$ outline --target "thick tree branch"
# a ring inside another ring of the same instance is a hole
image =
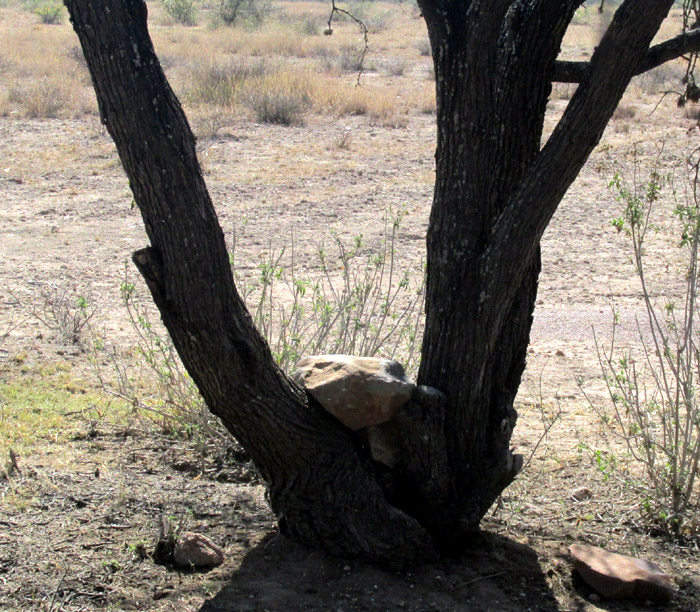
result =
[[[578,174],[602,136],[604,130],[637,68],[647,55],[650,43],[673,5],[673,0],[625,0],[618,10],[592,59],[589,73],[577,90],[549,140],[528,171],[504,212],[495,223],[489,246],[482,258],[481,320],[491,337],[487,344],[493,344],[500,333],[504,319],[539,246],[542,235],[567,190]]]
[[[651,47],[642,63],[636,68],[634,76],[647,72],[661,65],[694,51],[700,51],[700,29],[695,29],[658,44]],[[581,83],[586,77],[590,69],[590,62],[582,61],[556,61],[553,82],[572,83]]]
[[[210,408],[247,449],[269,486],[270,502],[283,531],[309,544],[318,545],[338,554],[362,555],[385,564],[434,557],[436,553],[432,539],[417,521],[388,504],[354,436],[280,371],[235,289],[224,238],[197,160],[194,138],[181,107],[166,80],[148,34],[146,3],[142,0],[65,0],[94,84],[101,115],[115,143],[152,246],[134,253],[134,261],[144,276],[179,355]]]

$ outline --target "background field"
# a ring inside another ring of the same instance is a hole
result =
[[[113,145],[100,123],[85,64],[65,14],[61,24],[41,24],[40,4],[0,1],[0,328],[0,462],[9,476],[0,479],[0,610],[637,610],[637,605],[597,603],[571,573],[566,547],[583,541],[654,560],[674,576],[680,588],[674,610],[700,610],[699,542],[652,536],[641,521],[637,502],[605,464],[629,461],[581,392],[581,384],[597,408],[608,403],[592,336],[608,338],[612,325],[611,298],[620,317],[619,342],[639,345],[635,319],[644,313],[627,239],[610,225],[620,208],[607,186],[615,171],[644,177],[652,166],[682,176],[685,156],[697,145],[697,109],[679,109],[667,91],[677,88],[683,66],[672,64],[635,79],[594,154],[559,209],[543,241],[543,267],[526,374],[517,403],[520,418],[513,442],[530,462],[490,514],[479,546],[464,557],[404,575],[382,572],[355,561],[330,560],[277,538],[262,485],[240,450],[211,442],[201,415],[189,426],[172,418],[159,373],[144,365],[135,329],[121,300],[126,283],[148,299],[128,256],[148,241]],[[240,286],[255,309],[264,289],[274,288],[274,304],[290,309],[290,275],[310,287],[326,278],[342,284],[345,267],[337,241],[351,251],[362,235],[354,265],[362,266],[393,249],[395,273],[409,282],[396,300],[398,309],[420,296],[434,169],[435,123],[434,78],[424,25],[414,4],[359,3],[352,7],[369,25],[369,48],[358,87],[358,59],[364,45],[358,26],[347,20],[335,22],[333,36],[324,36],[329,7],[321,2],[276,3],[262,25],[221,26],[214,7],[200,5],[194,26],[175,23],[159,2],[148,2],[155,49],[196,133],[205,177],[232,250]],[[161,523],[208,534],[226,550],[227,562],[212,572],[179,572],[149,559]],[[652,291],[658,298],[680,296],[682,289],[670,191],[665,194],[647,254]],[[591,9],[580,12],[566,37],[563,58],[586,58],[594,48],[606,18]],[[573,92],[573,86],[554,85],[546,127],[550,132]],[[379,351],[409,358],[406,336]],[[570,492],[585,485],[593,498],[574,503]],[[662,34],[678,32],[677,13]],[[272,265],[274,285],[262,280]],[[148,328],[160,333],[155,312]],[[402,219],[391,242],[393,220]],[[273,325],[262,309],[260,323]],[[10,448],[20,471],[11,467]]]

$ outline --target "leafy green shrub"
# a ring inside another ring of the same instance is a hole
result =
[[[40,19],[41,23],[49,25],[55,25],[63,23],[64,12],[64,8],[62,4],[57,2],[47,2],[39,5],[34,8],[33,11]]]
[[[273,6],[271,0],[220,0],[217,9],[217,15],[219,19],[223,24],[228,26],[239,25],[244,25],[248,27],[259,27],[271,14],[273,10]]]
[[[271,254],[254,269],[237,266],[236,245],[241,236],[234,232],[230,259],[236,284],[258,329],[266,338],[274,357],[285,371],[291,371],[300,357],[311,354],[334,353],[392,357],[402,361],[408,372],[416,374],[423,321],[424,278],[420,269],[415,282],[411,279],[409,270],[401,268],[396,258],[398,238],[403,212],[386,215],[384,236],[377,245],[367,246],[359,234],[348,243],[333,235],[333,249],[318,248],[314,268],[302,279],[295,266],[294,244]],[[182,365],[171,340],[153,312],[152,304],[142,302],[135,284],[127,277],[121,285],[121,296],[136,337],[135,344],[126,351],[111,347],[99,337],[93,342],[92,362],[101,385],[108,394],[124,400],[133,408],[133,417],[144,429],[159,424],[164,432],[187,441],[203,456],[232,450],[240,456],[240,448],[220,421],[207,409],[192,380]]]
[[[663,177],[656,168],[652,170],[647,181],[638,182],[639,168],[635,168],[631,185],[621,173],[615,174],[609,185],[623,208],[621,216],[613,220],[614,227],[629,237],[635,269],[641,284],[643,301],[647,315],[646,322],[638,323],[641,348],[622,350],[615,344],[615,330],[620,323],[615,318],[612,339],[608,348],[597,342],[599,360],[611,399],[611,406],[598,412],[610,433],[623,443],[641,474],[619,468],[617,459],[604,463],[606,472],[613,473],[631,488],[638,501],[643,517],[654,527],[676,535],[700,533],[700,337],[698,315],[700,304],[700,194],[696,189],[700,160],[697,149],[689,160],[690,176],[673,212],[679,239],[677,243],[684,253],[682,277],[686,290],[678,306],[671,296],[658,303],[649,277],[645,258],[649,234],[659,229],[651,220],[652,214],[662,201],[663,191],[670,186],[677,197],[672,177]]]
[[[195,0],[161,0],[166,12],[175,22],[188,26],[192,26],[196,24],[196,11]]]
[[[408,372],[416,373],[418,363],[418,350],[422,333],[424,282],[422,270],[415,271],[417,280],[412,280],[410,270],[400,266],[397,257],[398,239],[404,212],[389,211],[385,217],[383,237],[378,245],[366,245],[360,233],[348,242],[332,233],[332,249],[321,245],[316,252],[315,277],[300,278],[295,267],[294,245],[275,251],[271,248],[268,258],[260,263],[255,276],[242,276],[237,267],[236,254],[237,235],[233,237],[231,260],[237,285],[259,330],[266,338],[275,358],[284,370],[290,371],[301,356],[334,353],[390,357],[401,361]]]

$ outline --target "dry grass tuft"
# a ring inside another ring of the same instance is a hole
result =
[[[313,82],[296,73],[278,73],[256,81],[244,92],[244,99],[247,105],[254,111],[256,120],[261,123],[266,123],[291,126],[304,124],[304,113],[311,107],[313,92]]]

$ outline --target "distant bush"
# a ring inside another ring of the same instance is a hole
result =
[[[60,24],[63,22],[64,12],[64,8],[62,4],[57,2],[47,2],[39,5],[34,8],[33,11],[39,18],[42,24],[53,25]]]
[[[340,61],[340,68],[345,72],[357,72],[361,69],[367,70],[365,65],[364,67],[364,59],[362,51],[352,47],[345,47],[341,50]]]
[[[416,43],[416,47],[418,50],[421,56],[427,57],[432,56],[432,50],[429,38],[424,38],[426,39],[422,39]]]
[[[322,28],[324,27],[325,23],[324,19],[319,15],[309,13],[304,15],[296,22],[295,27],[300,33],[311,36],[315,36],[320,34]]]
[[[260,90],[249,92],[248,103],[255,113],[257,122],[289,126],[296,125],[304,125],[304,113],[309,106],[310,102],[307,96],[300,92],[261,88]]]
[[[253,78],[262,76],[266,73],[266,68],[263,62],[250,64],[240,63],[221,64],[213,62],[209,64],[197,63],[192,66],[189,72],[190,85],[187,95],[190,102],[208,104],[223,107],[229,107],[236,103],[244,83]]]
[[[8,100],[11,104],[17,104],[23,108],[25,117],[32,118],[55,118],[69,103],[68,97],[62,88],[45,78],[40,80],[16,86],[9,91]]]
[[[172,19],[178,23],[189,26],[192,26],[196,24],[196,13],[195,0],[161,0],[166,12]]]
[[[269,17],[273,10],[272,2],[269,0],[220,0],[217,10],[217,16],[222,23],[227,26],[240,25],[244,25],[250,27],[258,27]]]
[[[387,71],[389,75],[394,76],[403,76],[408,66],[408,62],[402,58],[400,58],[390,62],[387,66]]]

